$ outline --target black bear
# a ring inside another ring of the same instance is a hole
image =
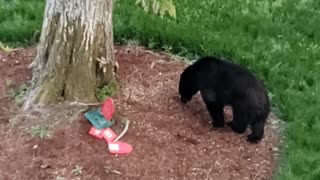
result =
[[[184,104],[191,100],[193,95],[200,91],[202,97],[210,114],[213,119],[213,127],[224,127],[225,125],[223,114],[223,109],[225,105],[231,105],[233,109],[233,120],[226,125],[231,126],[232,130],[240,134],[244,133],[250,124],[252,132],[247,138],[247,140],[252,143],[258,143],[263,138],[264,132],[264,127],[270,111],[270,104],[266,89],[263,83],[259,80],[247,69],[231,62],[208,56],[199,59],[193,64],[187,67],[180,76],[179,88],[180,100]]]

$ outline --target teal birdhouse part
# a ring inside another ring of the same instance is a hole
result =
[[[87,120],[89,120],[92,125],[98,130],[99,130],[110,127],[114,124],[114,122],[111,118],[111,120],[106,120],[102,114],[101,112],[101,108],[97,108],[87,112],[84,114]]]

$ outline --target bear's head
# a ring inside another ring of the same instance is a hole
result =
[[[187,67],[180,76],[179,88],[180,100],[184,104],[191,100],[193,95],[197,93],[198,89],[197,80],[197,74],[195,70],[192,66]]]

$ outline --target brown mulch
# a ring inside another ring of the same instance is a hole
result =
[[[55,128],[52,137],[48,139],[32,138],[27,134],[21,134],[13,130],[9,120],[16,108],[15,103],[7,95],[10,90],[7,86],[10,79],[13,84],[11,88],[16,88],[31,77],[30,69],[27,68],[35,55],[35,48],[23,49],[9,53],[0,52],[0,179],[29,179],[36,180],[57,179],[62,176],[66,179],[122,179],[147,179],[201,179],[224,180],[235,179],[239,180],[270,179],[277,163],[279,139],[277,120],[273,115],[269,118],[265,136],[261,143],[254,145],[246,142],[246,136],[233,133],[229,128],[225,128],[211,131],[209,121],[210,117],[199,95],[198,95],[187,105],[180,104],[178,96],[178,82],[180,74],[186,65],[179,61],[173,61],[167,54],[154,53],[143,48],[142,47],[116,47],[116,57],[120,66],[117,76],[122,86],[121,92],[114,97],[116,108],[115,120],[127,119],[131,121],[128,132],[121,141],[127,142],[133,146],[133,152],[126,156],[113,156],[108,153],[106,143],[87,135],[91,125],[82,116],[72,124]],[[71,171],[77,166],[82,167],[82,173],[76,175]]]

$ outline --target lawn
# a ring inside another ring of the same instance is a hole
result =
[[[114,26],[115,40],[120,43],[133,38],[148,47],[166,50],[191,58],[201,55],[213,54],[233,59],[237,63],[247,66],[266,82],[274,105],[274,110],[281,119],[287,122],[283,158],[275,176],[276,179],[320,179],[320,142],[317,136],[320,131],[320,87],[319,83],[320,51],[320,2],[316,0],[305,0],[294,2],[287,0],[267,0],[251,1],[229,0],[202,1],[186,0],[174,0],[177,12],[177,19],[161,18],[145,12],[140,8],[134,5],[134,1],[117,1],[115,5]],[[12,44],[32,44],[37,40],[41,26],[43,14],[43,1],[35,0],[24,1],[20,0],[0,0],[0,41]]]

